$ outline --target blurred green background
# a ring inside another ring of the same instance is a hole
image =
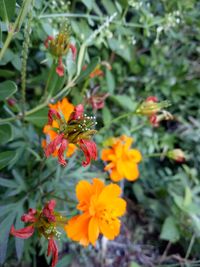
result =
[[[95,249],[89,248],[85,249],[73,243],[64,235],[61,241],[60,261],[56,267],[77,266],[128,266],[132,267],[171,266],[200,266],[199,250],[200,246],[200,179],[199,175],[200,165],[200,86],[199,82],[200,72],[199,54],[200,50],[200,3],[196,0],[120,0],[116,1],[106,0],[99,1],[91,0],[74,1],[52,0],[47,1],[35,0],[34,5],[28,17],[32,16],[30,41],[27,64],[27,97],[26,110],[37,106],[44,92],[46,79],[52,59],[44,47],[44,41],[48,35],[55,35],[66,21],[71,25],[71,38],[78,48],[103,24],[116,12],[115,18],[89,43],[84,62],[92,69],[98,65],[105,75],[91,79],[87,76],[80,80],[67,97],[75,104],[83,102],[86,95],[95,90],[99,93],[109,93],[103,109],[96,112],[98,130],[104,127],[95,137],[100,151],[105,140],[110,137],[125,134],[133,137],[135,141],[134,146],[143,153],[143,161],[140,165],[140,179],[133,183],[124,182],[124,196],[128,203],[128,212],[123,220],[122,231],[117,240],[107,244],[107,253],[102,262],[102,249],[100,243]],[[89,168],[83,168],[72,158],[65,169],[53,164],[56,159],[48,159],[45,165],[41,167],[43,153],[41,148],[42,128],[47,120],[47,109],[45,108],[29,116],[25,122],[15,121],[0,125],[0,186],[0,230],[0,261],[3,266],[47,266],[45,258],[46,247],[44,240],[32,239],[24,241],[9,237],[10,226],[14,221],[17,228],[21,227],[20,216],[30,207],[40,206],[42,202],[50,197],[57,199],[59,211],[74,212],[76,204],[74,190],[76,182],[81,179],[90,179],[94,177],[107,178],[100,159]],[[1,96],[0,112],[3,119],[19,112],[22,63],[22,47],[28,18],[25,18],[20,31],[16,33],[0,64]],[[171,104],[168,110],[174,115],[173,121],[165,121],[157,128],[152,127],[145,117],[132,115],[120,120],[112,121],[124,114],[132,112],[145,98],[152,95],[157,96],[159,100],[169,100]],[[10,1],[8,23],[0,9],[0,46],[2,47],[6,37],[8,24],[12,27],[23,1]],[[173,148],[180,148],[185,152],[186,161],[181,164],[162,157],[154,157],[154,153],[162,153]],[[75,73],[75,65],[69,56],[63,60],[67,67],[67,73],[64,78],[57,78],[57,92],[62,88],[67,77]],[[16,104],[11,107],[5,99],[12,96]],[[3,95],[4,86],[10,87],[10,95]],[[2,84],[9,80],[16,84]],[[91,107],[87,107],[87,112],[92,113]]]

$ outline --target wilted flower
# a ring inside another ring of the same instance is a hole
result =
[[[161,120],[166,120],[173,119],[173,116],[168,112],[163,109],[167,107],[171,105],[170,104],[168,101],[164,101],[158,102],[158,101],[157,97],[153,96],[149,96],[143,103],[142,101],[141,105],[137,108],[136,113],[139,114],[144,115],[149,117],[149,120],[152,125],[156,127],[159,126],[159,122],[163,121]]]
[[[125,178],[130,181],[133,181],[137,179],[139,175],[138,164],[142,159],[142,156],[139,150],[135,149],[131,149],[131,145],[133,141],[133,139],[124,135],[120,136],[122,137],[110,139],[110,148],[102,150],[102,154],[101,156],[102,160],[110,162],[106,166],[104,170],[109,171],[110,173],[110,178],[114,181],[119,181]]]
[[[45,146],[45,153],[48,158],[50,155],[57,156],[60,164],[65,166],[66,162],[64,157],[64,153],[69,146],[74,146],[71,147],[72,153],[75,148],[78,147],[85,153],[86,160],[82,162],[83,167],[89,165],[91,160],[92,159],[96,160],[97,156],[97,152],[96,145],[91,139],[96,132],[94,129],[96,123],[94,117],[90,117],[84,114],[84,108],[82,104],[75,107],[66,100],[66,98],[54,105],[49,105],[50,109],[48,115],[49,120],[43,131],[47,134],[51,141]]]
[[[174,149],[167,152],[167,157],[171,159],[176,161],[177,162],[181,163],[185,162],[186,158],[185,153],[180,149]]]
[[[75,46],[74,45],[70,43],[70,38],[69,29],[68,27],[64,27],[55,38],[51,36],[48,36],[44,43],[46,48],[50,51],[51,54],[57,58],[58,64],[57,69],[56,67],[56,72],[59,76],[63,76],[64,74],[64,66],[62,62],[62,57],[68,53],[69,49],[71,49],[73,58],[75,61],[77,51]]]
[[[95,110],[102,109],[104,106],[105,100],[109,95],[109,93],[99,93],[97,92],[99,88],[100,87],[96,87],[96,88],[91,91],[93,92],[88,93],[86,98],[86,102],[91,105],[92,105],[93,110]]]
[[[60,233],[57,229],[57,226],[62,227],[63,227],[66,222],[66,219],[59,214],[60,213],[54,211],[55,206],[56,204],[55,200],[50,200],[49,202],[45,204],[44,208],[42,210],[30,209],[29,209],[28,213],[23,215],[21,218],[22,221],[30,224],[22,229],[16,230],[13,225],[12,226],[10,232],[13,236],[24,239],[26,239],[32,236],[35,230],[37,230],[40,236],[44,236],[48,241],[48,251],[47,253],[48,257],[51,253],[52,255],[52,267],[55,267],[58,260],[58,248],[55,239],[60,237]]]
[[[91,243],[91,244],[95,245],[96,241],[98,238],[99,234],[102,234],[109,239],[113,239],[119,234],[120,228],[120,222],[119,217],[125,214],[126,208],[126,203],[121,197],[120,199],[121,190],[119,186],[115,184],[110,184],[106,186],[102,181],[95,177],[92,184],[85,180],[79,182],[76,188],[76,193],[79,203],[76,208],[82,212],[82,213],[70,219],[65,227],[66,232],[69,238],[80,243],[85,246]]]

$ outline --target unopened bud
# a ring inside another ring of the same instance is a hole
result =
[[[177,162],[181,163],[185,162],[186,158],[185,153],[180,149],[174,149],[167,152],[167,157],[171,159],[176,161]]]
[[[148,97],[145,101],[141,103],[141,105],[137,108],[136,113],[139,114],[149,116],[151,116],[162,110],[162,109],[167,107],[171,105],[170,104],[168,100],[164,101],[158,102],[156,97]]]

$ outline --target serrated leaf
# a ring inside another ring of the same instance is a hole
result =
[[[16,151],[3,151],[5,152],[1,152],[0,155],[0,169],[2,169],[8,165],[12,163],[12,159],[13,161],[16,155]]]
[[[81,72],[81,74],[77,80],[77,84],[78,83],[82,81],[87,77],[88,77],[90,73],[94,70],[97,65],[98,63],[99,65],[100,59],[99,57],[94,57],[90,63],[85,70]]]
[[[0,100],[4,100],[8,98],[14,94],[17,90],[17,86],[14,82],[10,81],[5,81],[1,83],[0,84]]]
[[[47,122],[48,118],[48,108],[44,108],[30,115],[26,116],[26,121],[28,121],[35,125],[39,127],[43,127]]]
[[[161,239],[167,240],[173,243],[178,241],[180,237],[180,234],[177,226],[174,217],[170,216],[166,218],[162,227],[161,233],[160,236]]]
[[[0,125],[0,142],[1,144],[5,144],[6,143],[12,139],[13,131],[12,133],[12,128],[10,124],[7,123],[5,124]]]

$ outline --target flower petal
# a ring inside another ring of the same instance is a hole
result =
[[[109,184],[108,186],[104,187],[104,188],[99,196],[99,202],[104,202],[108,200],[109,200],[109,202],[115,198],[118,198],[119,197],[121,193],[121,189],[118,185],[114,184]]]
[[[52,125],[54,118],[57,119],[59,119],[60,121],[61,117],[60,115],[56,110],[52,109],[49,109],[48,114],[48,124],[51,125]]]
[[[102,234],[110,240],[113,240],[118,234],[119,236],[120,228],[120,224],[121,226],[120,220],[116,218],[113,222],[112,220],[112,224],[107,224],[105,220],[100,221],[99,224],[100,230]]]
[[[89,223],[89,227],[88,232],[89,240],[95,247],[96,240],[98,239],[99,233],[99,229],[98,220],[95,217],[91,218],[91,219]]]
[[[24,239],[26,239],[33,235],[34,231],[34,226],[28,226],[24,228],[17,230],[14,228],[14,225],[11,226],[10,234],[11,234],[16,237]]]
[[[97,151],[96,144],[91,140],[81,139],[79,143],[80,145],[81,150],[83,151],[85,156],[86,160],[82,162],[82,164],[84,167],[90,164],[91,160],[91,159],[96,160],[97,158]]]
[[[53,141],[49,143],[45,149],[46,158],[47,157],[48,157],[56,150],[57,146],[61,144],[62,140],[63,140],[64,134],[57,134],[57,135]]]
[[[66,160],[64,158],[64,151],[66,150],[68,142],[66,139],[63,139],[61,143],[61,145],[59,149],[58,150],[58,161],[61,165],[66,166],[67,164]]]
[[[84,246],[86,246],[89,244],[88,231],[88,227],[90,219],[90,217],[88,213],[83,213],[83,214],[75,216],[69,220],[67,225],[65,226],[65,230],[69,238],[70,238],[75,241],[80,241],[78,242]]]
[[[48,244],[47,256],[51,256],[49,255],[52,254],[52,262],[51,267],[55,267],[58,261],[58,247],[54,239],[52,238],[50,238]]]

